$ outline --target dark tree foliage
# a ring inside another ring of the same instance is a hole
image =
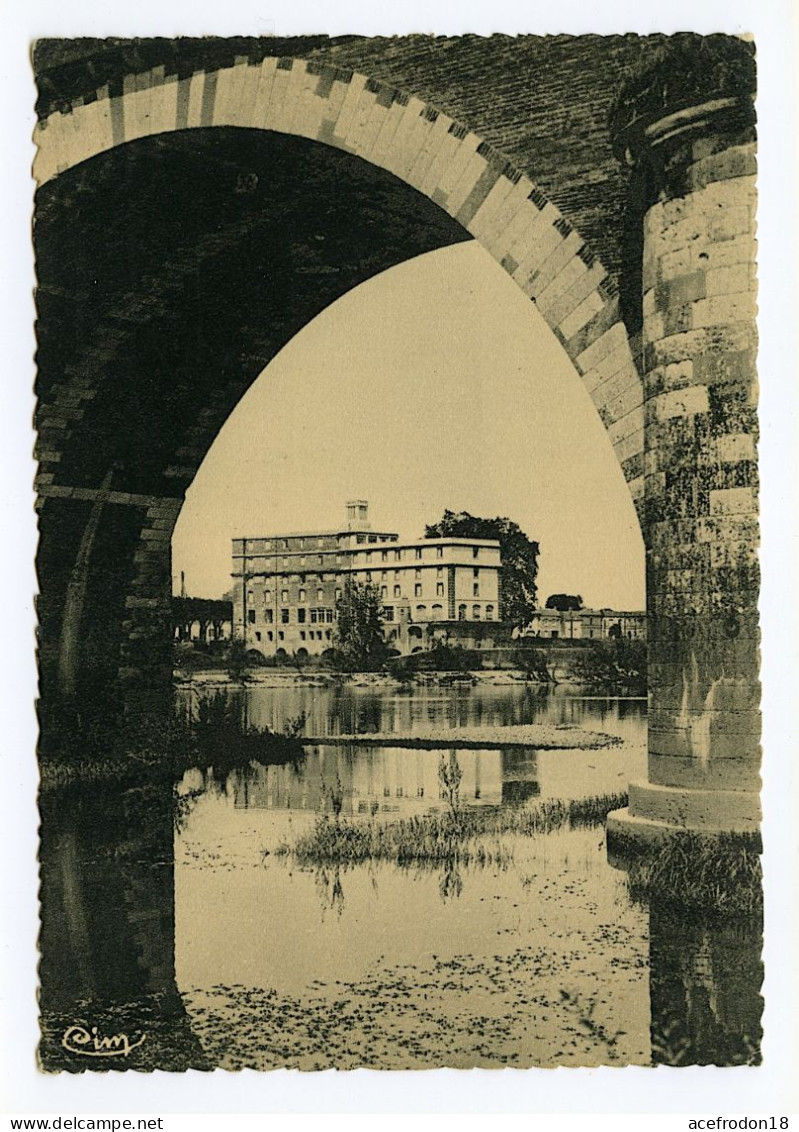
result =
[[[577,611],[583,609],[583,600],[581,595],[572,595],[560,593],[550,595],[546,602],[546,608],[563,612],[572,610]]]
[[[346,668],[352,671],[374,671],[382,667],[387,657],[387,648],[383,634],[383,603],[379,586],[349,580],[336,604],[337,612],[337,622],[335,638],[336,647]]]
[[[473,516],[467,512],[456,513],[447,509],[439,522],[425,526],[425,538],[455,537],[497,540],[500,544],[502,565],[499,575],[499,619],[521,627],[529,623],[535,613],[537,596],[536,582],[538,567],[539,544],[528,537],[516,523],[506,517],[488,519]]]
[[[590,646],[582,652],[573,664],[573,674],[594,690],[642,696],[647,695],[647,650],[645,642],[626,639],[591,641]]]

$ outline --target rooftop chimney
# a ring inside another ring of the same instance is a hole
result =
[[[362,500],[352,500],[347,502],[346,506],[347,516],[347,530],[366,530],[370,528],[368,520],[368,501]]]

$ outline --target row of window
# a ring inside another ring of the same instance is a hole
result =
[[[427,606],[423,604],[417,604],[413,611],[417,620],[426,620]],[[388,605],[383,607],[383,619],[390,622],[395,620],[395,607]],[[439,604],[434,604],[430,607],[433,619],[443,619],[443,606]],[[495,607],[492,603],[485,606],[485,620],[493,620],[495,616]],[[480,620],[482,616],[482,606],[473,604],[472,611],[472,620]],[[459,604],[458,609],[458,620],[467,620],[467,604]]]
[[[333,639],[331,630],[310,630],[306,632],[304,630],[299,633],[300,640],[329,640]],[[269,630],[266,633],[266,637],[269,642],[273,642],[275,638],[273,631]],[[278,630],[277,635],[278,641],[285,641],[285,632]],[[259,631],[255,631],[255,638],[258,642],[262,641],[262,633]]]
[[[392,551],[384,550],[380,551],[380,561],[385,562],[389,561],[390,554],[393,554],[393,561],[403,561],[406,553],[401,549],[396,549]],[[370,551],[358,553],[358,558],[363,557],[366,562],[372,562],[374,552]],[[423,559],[423,547],[415,547],[414,552],[414,559],[418,561]],[[322,566],[331,556],[332,550],[326,555],[318,554],[318,565]],[[435,546],[436,559],[442,559],[444,555],[444,548],[440,546]],[[472,547],[472,559],[479,559],[480,547]],[[284,555],[281,559],[282,567],[288,567],[290,563],[289,557]],[[309,564],[306,556],[301,556],[298,563],[301,567]],[[340,550],[335,553],[335,563],[342,563],[342,554]],[[250,552],[249,557],[257,557],[266,552]]]
[[[303,606],[296,610],[298,624],[305,624],[307,619],[313,624],[332,624],[335,619],[334,610],[330,608],[318,607],[313,608],[308,611]],[[280,611],[280,624],[289,624],[291,610],[283,607]],[[263,610],[263,619],[265,623],[272,624],[274,620],[274,611],[268,607]],[[256,624],[256,611],[253,607],[247,610],[247,619],[249,624]]]
[[[373,581],[373,570],[358,571],[361,580],[369,582]],[[295,577],[302,587],[307,581],[315,581],[315,574],[308,578],[303,574],[299,574]],[[323,582],[327,580],[333,580],[340,581],[340,575],[328,574],[330,575],[321,574],[318,580]],[[272,594],[271,589],[264,589],[263,594],[265,602],[271,600]],[[437,567],[436,572],[437,579],[442,579],[444,575],[443,567]],[[417,568],[414,575],[416,579],[421,579],[423,575],[423,568]],[[389,575],[389,570],[384,570],[380,572],[380,579],[385,581]],[[301,588],[298,595],[298,600],[305,600],[306,590]],[[283,600],[287,602],[289,591],[285,589],[280,592]],[[473,570],[473,577],[477,580],[480,576],[480,569],[476,567]],[[395,568],[392,572],[396,579],[404,570]],[[249,593],[249,598],[254,598],[252,589]],[[341,590],[336,590],[336,597],[340,596]],[[321,590],[317,590],[317,595],[321,594]]]
[[[289,604],[290,600],[290,591],[284,588],[280,593],[280,599],[282,604]],[[301,601],[307,600],[307,589],[301,588],[298,592],[296,600]],[[272,600],[272,591],[267,589],[263,591],[263,599],[264,603],[270,603]],[[316,597],[317,601],[323,601],[325,596],[323,588],[317,588],[316,593]],[[251,589],[248,593],[248,600],[252,603],[255,599],[255,594]],[[342,593],[341,589],[336,589],[335,594],[336,599],[340,598]]]
[[[309,613],[310,624],[332,624],[335,619],[334,610],[327,608],[313,608],[308,612],[304,607],[296,610],[298,624],[305,624]],[[382,610],[385,621],[395,621],[395,607],[387,604]],[[417,604],[413,611],[417,619],[426,620],[427,605]],[[433,619],[443,619],[443,605],[434,603],[431,608]],[[483,610],[480,605],[474,604],[472,608],[472,620],[481,620]],[[493,620],[495,613],[494,604],[487,604],[484,611],[486,620]],[[458,607],[458,620],[467,619],[467,604],[461,603]],[[290,609],[282,609],[280,623],[285,625],[290,623]],[[264,623],[273,624],[273,610],[264,609]],[[248,609],[248,624],[256,624],[256,610]],[[301,631],[300,638],[305,639]],[[278,639],[283,639],[281,633]],[[261,639],[257,633],[256,638]],[[268,639],[273,639],[270,634]]]

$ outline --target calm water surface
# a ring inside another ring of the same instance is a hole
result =
[[[220,752],[220,766],[194,767],[175,784],[168,771],[70,783],[41,791],[41,1063],[50,1070],[320,1067],[422,1068],[443,1065],[735,1064],[758,1061],[762,939],[759,922],[686,920],[679,909],[631,904],[624,874],[608,867],[602,827],[560,830],[528,838],[509,834],[481,839],[494,865],[406,869],[384,862],[340,868],[300,868],[288,849],[318,821],[330,821],[335,796],[348,823],[384,822],[442,810],[437,767],[448,752],[320,743],[309,747],[298,768],[251,765],[227,773],[231,752]],[[252,722],[276,728],[305,712],[316,735],[449,726],[462,773],[461,806],[517,810],[548,800],[617,792],[646,771],[644,703],[537,694],[523,687],[478,685],[397,692],[386,688],[250,688],[240,707]],[[538,721],[614,733],[621,743],[598,750],[457,750],[457,728]],[[78,1026],[86,1034],[126,1034],[137,1044],[130,1056],[96,1059],[63,1042]]]
[[[188,772],[179,787],[188,804],[176,839],[176,976],[190,1019],[212,1063],[233,1067],[431,1067],[439,1065],[650,1064],[654,1057],[673,1061],[692,1039],[690,1019],[686,1036],[680,997],[689,996],[697,1013],[696,978],[714,1003],[694,1025],[712,1045],[717,1029],[731,1028],[708,949],[718,945],[708,936],[686,942],[686,927],[660,917],[658,947],[667,976],[663,1010],[670,1011],[668,1033],[652,1028],[651,990],[650,945],[650,912],[629,902],[624,874],[608,866],[602,827],[562,831],[533,838],[505,834],[500,840],[510,862],[500,867],[405,869],[383,862],[344,868],[303,868],[274,850],[291,844],[330,808],[331,794],[341,791],[343,814],[355,821],[385,821],[444,808],[437,781],[441,751],[321,745],[310,748],[302,768],[258,767],[232,773],[221,789],[203,769]],[[528,723],[571,724],[619,736],[622,745],[592,751],[459,750],[463,806],[529,806],[544,798],[568,799],[625,790],[629,780],[645,775],[645,703],[546,695],[517,686],[420,689],[408,695],[387,689],[254,688],[245,693],[250,722],[275,729],[305,711],[312,735],[407,730],[414,725],[449,727]],[[736,1042],[747,1022],[733,1018]],[[677,972],[670,967],[677,938]]]

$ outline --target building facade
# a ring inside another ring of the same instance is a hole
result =
[[[646,613],[639,611],[616,611],[608,609],[597,610],[587,609],[561,611],[553,609],[543,608],[536,611],[536,615],[520,635],[524,637],[538,637],[552,639],[577,640],[614,638],[640,640],[646,640]]]
[[[344,528],[324,531],[281,534],[233,540],[233,608],[234,636],[245,641],[248,650],[270,657],[321,655],[335,646],[336,604],[349,580],[378,585],[383,603],[384,631],[390,648],[403,655],[429,648],[435,638],[446,634],[447,623],[453,627],[453,636],[460,636],[466,622],[496,621],[499,617],[500,547],[498,541],[442,538],[400,542],[397,533],[371,530],[367,501],[349,501]]]

